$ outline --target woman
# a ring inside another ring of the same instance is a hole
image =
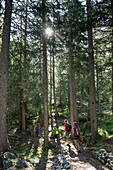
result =
[[[70,147],[70,144],[69,146],[70,143],[70,139],[69,141],[70,136],[69,125],[68,120],[64,120],[64,128],[66,141],[68,146]]]
[[[74,141],[75,148],[76,148],[79,153],[80,151],[80,147],[79,143],[80,137],[80,129],[77,123],[78,122],[74,122],[73,127]]]

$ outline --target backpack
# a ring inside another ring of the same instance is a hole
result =
[[[68,124],[68,131],[70,132],[72,128],[71,124]]]
[[[57,129],[55,133],[58,134],[59,133]]]
[[[74,131],[74,135],[76,136],[80,136],[80,132],[79,127],[76,127]]]

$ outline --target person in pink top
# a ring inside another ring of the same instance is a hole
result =
[[[80,128],[77,123],[78,122],[74,122],[73,127],[74,141],[75,148],[76,148],[79,153],[80,151],[80,147],[79,143],[80,137]]]

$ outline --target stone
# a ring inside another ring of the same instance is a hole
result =
[[[3,163],[3,170],[5,170],[13,166],[12,161],[10,160],[4,160]]]
[[[3,155],[4,159],[15,159],[17,157],[11,152],[5,152]]]

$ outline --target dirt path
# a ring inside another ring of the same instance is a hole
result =
[[[60,152],[58,151],[63,151],[63,154],[66,159],[69,163],[73,169],[74,170],[109,170],[109,168],[103,166],[99,161],[94,158],[92,154],[84,144],[82,148],[82,152],[78,154],[73,144],[71,142],[71,148],[69,152],[69,149],[65,143],[65,141],[63,140],[61,140],[61,146],[60,146],[57,144],[58,147],[54,147],[52,151],[52,148],[50,148],[50,149],[54,154],[53,156],[59,157],[58,156],[58,155],[54,153],[56,153]],[[17,137],[15,142],[12,143],[17,145],[16,146],[16,147],[19,147],[23,145],[24,142],[25,148],[23,149],[28,148],[34,148],[34,151],[33,151],[35,155],[38,153],[38,146],[40,150],[41,147],[42,149],[43,143],[43,142],[37,145],[38,141],[33,137],[31,139],[31,136],[26,136],[26,139],[25,137],[18,141],[17,139]],[[34,158],[32,158],[34,165],[34,169],[31,170],[57,170],[50,164],[52,163],[48,162],[48,158],[44,159],[37,156]],[[66,170],[65,168],[62,170]],[[59,164],[56,165],[60,166]],[[44,140],[43,138],[42,142]],[[18,146],[17,144],[18,144],[20,145]],[[27,142],[30,141],[29,143]],[[30,160],[32,163],[31,159]],[[29,154],[28,152],[27,154]]]
[[[108,168],[103,166],[100,162],[97,162],[99,161],[95,159],[90,151],[88,151],[88,150],[85,146],[83,147],[82,145],[81,151],[82,149],[81,153],[77,153],[77,152],[73,144],[69,144],[71,145],[71,150],[70,148],[69,155],[68,159],[70,163],[70,164],[73,168],[73,170],[108,170]],[[64,149],[68,146],[66,146],[64,141],[61,141],[61,145],[64,150],[66,150]]]
[[[64,140],[61,140],[61,150],[63,151],[64,155],[64,156],[71,166],[73,170],[109,170],[108,168],[103,166],[99,161],[95,159],[90,151],[88,151],[88,149],[84,147],[83,149],[82,147],[82,151],[81,153],[77,153],[77,152],[73,144],[71,142],[71,147],[70,152],[68,146],[66,145]],[[35,170],[56,170],[56,168],[54,168],[50,165],[52,164],[47,163],[46,161],[42,161],[42,163],[41,161],[39,166],[38,164],[38,169]],[[63,170],[69,170],[64,168]],[[60,170],[60,166],[59,164],[59,168]]]

